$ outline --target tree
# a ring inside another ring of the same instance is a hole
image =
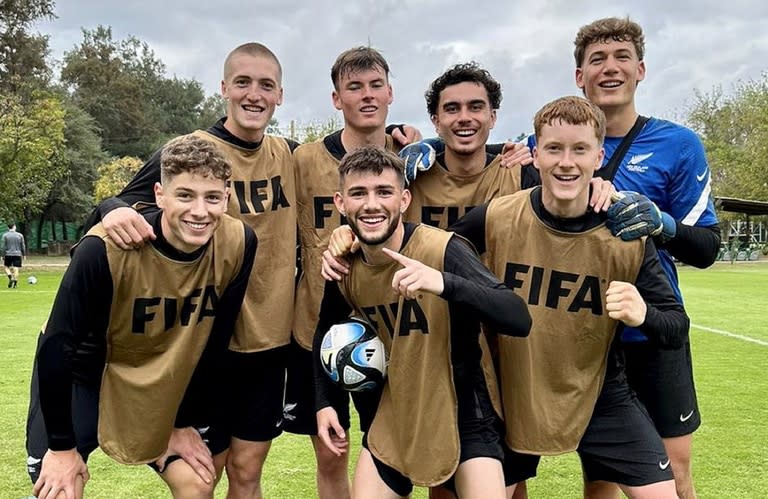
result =
[[[121,157],[101,165],[97,168],[98,176],[94,188],[94,194],[97,203],[105,199],[115,196],[122,190],[138,171],[143,164],[141,160],[135,157]]]
[[[732,94],[726,96],[721,87],[716,87],[709,93],[697,92],[695,102],[689,111],[688,122],[701,136],[707,152],[712,174],[713,191],[716,196],[730,196],[758,200],[768,200],[768,122],[765,117],[768,116],[768,71],[760,79],[737,83]]]
[[[199,109],[204,97],[201,85],[194,80],[187,80],[165,77],[165,66],[146,43],[134,37],[119,41],[113,40],[110,27],[99,26],[92,30],[83,30],[83,41],[77,48],[65,53],[61,77],[62,82],[71,91],[77,105],[93,116],[101,132],[103,147],[114,156],[128,156],[147,157],[172,136],[191,132],[197,123]]]
[[[0,179],[0,216],[6,219],[29,220],[41,211],[53,185],[64,173],[66,169],[61,160],[64,144],[64,110],[60,101],[50,94],[39,92],[30,92],[29,103],[18,94],[0,94],[0,171],[2,175]]]
[[[97,128],[92,117],[79,108],[66,95],[63,99],[65,115],[65,127],[64,131],[65,145],[59,160],[66,171],[50,191],[40,216],[41,220],[55,220],[80,224],[88,216],[94,205],[93,189],[97,174],[97,166],[107,161],[107,156],[102,150]]]
[[[18,93],[22,89],[45,88],[50,80],[51,73],[46,61],[49,52],[47,36],[29,33],[30,28],[37,20],[55,18],[53,10],[54,4],[53,0],[1,0],[0,5],[0,92]]]
[[[214,94],[205,98],[205,100],[200,104],[198,112],[198,120],[195,127],[197,129],[206,129],[215,123],[217,120],[226,115],[226,102],[220,94]]]

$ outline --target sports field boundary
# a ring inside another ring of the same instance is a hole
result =
[[[742,341],[754,343],[763,346],[768,346],[768,341],[761,340],[738,334],[726,331],[699,325],[691,323],[690,327],[716,334],[740,340]]]

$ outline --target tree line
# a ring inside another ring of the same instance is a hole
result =
[[[47,36],[33,31],[36,22],[55,19],[54,0],[3,0],[0,4],[0,187],[0,220],[21,224],[34,219],[82,222],[97,201],[118,192],[145,159],[171,137],[211,125],[224,114],[224,102],[219,95],[206,96],[199,81],[166,75],[166,67],[147,43],[133,36],[116,41],[109,26],[82,29],[82,40],[59,61],[51,62]],[[684,120],[703,138],[712,171],[713,194],[768,201],[768,90],[768,72],[758,80],[738,83],[729,93],[718,87],[707,93],[697,91]],[[326,122],[291,123],[285,132],[303,141],[315,140],[341,124],[333,117]],[[60,64],[60,74],[54,78],[52,64]],[[277,122],[272,122],[271,131],[281,133]]]

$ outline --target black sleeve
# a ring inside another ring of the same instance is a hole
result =
[[[489,154],[494,155],[498,155],[502,154],[502,153],[505,143],[498,143],[496,144],[486,144],[486,153]]]
[[[288,138],[284,138],[291,152],[294,152],[295,150],[300,144],[296,141],[292,139]]]
[[[538,169],[532,164],[522,166],[521,171],[521,189],[526,189],[534,187],[541,185],[541,178]]]
[[[245,236],[244,259],[240,270],[223,292],[217,303],[215,319],[209,339],[188,386],[181,404],[176,421],[176,427],[185,427],[195,423],[184,418],[188,414],[193,415],[200,420],[222,422],[225,417],[226,404],[222,398],[224,391],[220,388],[226,384],[226,354],[242,305],[257,251],[257,239],[252,229],[244,225]]]
[[[532,322],[525,302],[511,290],[506,287],[495,275],[482,264],[473,250],[462,239],[454,237],[449,241],[444,258],[444,289],[441,296],[450,302],[468,306],[479,314],[480,320],[499,334],[524,337],[529,334]]]
[[[386,126],[385,131],[386,129],[386,134],[391,136],[394,131],[394,130],[398,129],[401,133],[405,134],[405,132],[404,128],[405,124],[391,124]]]
[[[331,380],[325,373],[320,361],[320,353],[323,337],[331,326],[347,318],[352,310],[344,298],[336,281],[326,281],[313,343],[313,364],[315,384],[315,396],[316,410],[331,406],[334,399],[333,393],[342,389],[333,384]]]
[[[689,320],[683,306],[677,299],[661,266],[655,246],[651,238],[647,238],[644,260],[636,281],[635,285],[647,305],[646,321],[638,328],[651,340],[666,348],[679,348],[684,345],[688,338]]]
[[[85,226],[84,230],[88,230],[110,212],[115,209],[121,207],[129,207],[138,202],[142,202],[152,204],[155,202],[154,188],[155,183],[160,181],[160,156],[162,148],[152,155],[123,190],[115,197],[106,199],[100,203],[88,219]]]
[[[104,241],[97,237],[85,237],[77,246],[57,293],[46,329],[40,340],[40,346],[36,360],[39,378],[40,403],[48,435],[48,447],[53,450],[64,450],[74,448],[76,443],[72,423],[71,397],[73,378],[73,356],[78,344],[93,335],[105,337],[108,325],[113,289]]]
[[[721,230],[718,224],[706,227],[686,226],[677,221],[675,237],[659,247],[666,250],[681,262],[700,268],[706,268],[712,265],[716,259],[719,251],[721,240]]]
[[[485,226],[488,204],[486,203],[474,208],[468,212],[461,218],[447,229],[460,235],[469,241],[474,247],[479,255],[486,253],[485,238]]]

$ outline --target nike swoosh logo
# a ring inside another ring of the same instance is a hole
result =
[[[668,458],[666,462],[659,462],[659,466],[661,470],[666,470],[667,468],[670,464],[670,459]]]
[[[692,417],[692,416],[694,412],[693,409],[689,414],[685,416],[682,414],[680,414],[680,422],[685,422]]]
[[[696,175],[697,181],[701,182],[702,181],[706,178],[707,173],[707,169],[705,169],[700,175]]]

